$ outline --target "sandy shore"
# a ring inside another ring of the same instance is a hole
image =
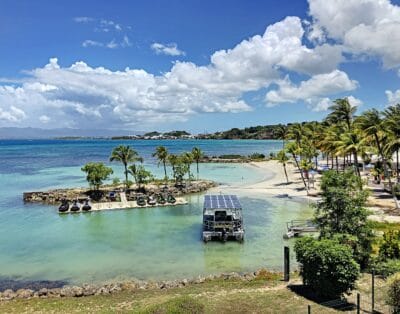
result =
[[[265,174],[265,179],[259,182],[250,184],[239,182],[237,184],[226,186],[219,186],[210,190],[211,192],[218,193],[220,192],[225,193],[234,193],[245,192],[248,194],[267,194],[276,196],[286,194],[290,197],[301,197],[316,200],[316,198],[308,196],[300,175],[294,165],[289,162],[286,166],[287,172],[288,174],[289,184],[287,183],[282,164],[281,164],[274,160],[259,162],[250,162],[244,166],[257,168],[258,171]],[[309,193],[314,193],[318,190],[311,188]]]

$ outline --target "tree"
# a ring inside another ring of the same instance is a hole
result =
[[[122,163],[124,167],[125,181],[126,189],[128,186],[128,163],[133,162],[140,161],[142,162],[143,160],[138,154],[137,152],[128,146],[121,145],[115,148],[114,148],[111,154],[110,159],[111,162],[116,161],[118,161]]]
[[[99,190],[100,187],[103,183],[103,181],[108,179],[109,177],[113,172],[113,170],[109,167],[105,166],[104,163],[98,162],[90,162],[80,169],[85,172],[86,172],[86,179],[89,183],[90,186],[96,190]]]
[[[337,124],[341,122],[345,122],[344,123],[347,128],[347,130],[351,130],[352,128],[354,116],[355,112],[356,112],[357,108],[356,106],[352,106],[349,101],[347,97],[342,99],[336,99],[332,105],[328,108],[332,111],[331,112],[326,119],[331,123],[333,124]]]
[[[301,264],[300,273],[303,279],[304,284],[309,286],[319,295],[325,297],[340,297],[343,293],[347,293],[354,289],[356,281],[360,272],[359,266],[353,258],[350,248],[335,241],[329,239],[317,240],[310,237],[305,237],[296,241],[294,250],[295,249],[297,261]]]
[[[285,125],[280,124],[274,129],[273,133],[275,137],[282,140],[282,147],[284,150],[285,144],[285,143],[288,133],[288,127]]]
[[[194,147],[191,153],[193,158],[196,163],[197,176],[197,180],[199,180],[199,163],[201,159],[202,159],[204,155],[200,148],[196,147]]]
[[[189,183],[190,185],[191,175],[190,167],[193,161],[193,156],[190,152],[186,152],[182,154],[181,159],[183,163],[184,164],[186,165],[186,169],[188,173]]]
[[[153,153],[153,157],[157,157],[157,158],[159,162],[158,164],[162,163],[164,168],[164,180],[167,181],[168,179],[166,168],[166,164],[168,157],[168,149],[163,146],[158,146],[156,149],[155,153]]]
[[[150,171],[147,171],[143,165],[138,165],[134,164],[129,166],[129,173],[133,176],[134,180],[137,185],[137,186],[140,191],[141,185],[147,182],[153,178],[153,177]]]
[[[362,182],[360,178],[353,173],[353,171],[338,172],[330,170],[324,173],[321,183],[321,201],[316,204],[315,221],[320,231],[320,238],[334,238],[340,235],[341,243],[347,244],[352,248],[356,259],[363,266],[367,264],[371,250],[371,245],[372,231],[367,219],[368,213],[365,207],[366,201],[368,196],[368,192],[362,189]]]
[[[277,157],[278,162],[282,164],[284,171],[284,172],[286,179],[288,185],[289,183],[289,181],[287,172],[286,168],[286,164],[289,159],[286,154],[285,150],[282,150],[278,152]]]
[[[344,155],[348,154],[352,154],[354,157],[354,161],[356,173],[360,178],[360,173],[358,164],[358,156],[365,154],[365,138],[362,138],[358,132],[351,130],[341,134],[338,142],[336,143],[338,151]]]
[[[301,152],[301,150],[295,142],[288,142],[286,146],[286,151],[290,154],[291,154],[294,160],[298,170],[300,172],[301,178],[306,189],[307,189],[307,185],[303,175],[303,173],[301,169],[297,159],[297,155]]]

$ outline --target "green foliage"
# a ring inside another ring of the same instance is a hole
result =
[[[315,290],[315,292],[325,297],[336,297],[340,296],[344,293],[351,291],[355,287],[355,283],[360,273],[359,266],[354,259],[351,251],[349,247],[341,244],[334,240],[327,239],[317,240],[310,237],[305,237],[296,241],[295,245],[295,249],[297,260],[301,265],[301,269],[300,273],[303,278],[304,284],[308,285]]]
[[[384,260],[387,259],[399,259],[400,257],[400,231],[394,231],[390,230],[390,231],[385,232],[383,236],[383,239],[379,247],[379,257]]]
[[[261,160],[265,159],[266,156],[264,154],[260,153],[254,153],[250,155],[249,154],[249,158],[253,160]]]
[[[217,158],[226,159],[244,159],[245,157],[241,155],[237,154],[225,154],[221,155]]]
[[[398,259],[387,259],[389,260],[382,261],[378,261],[373,267],[376,273],[377,274],[382,276],[386,278],[395,273],[400,272],[400,260]]]
[[[86,172],[86,180],[89,182],[90,186],[96,190],[98,190],[103,183],[103,181],[108,179],[109,177],[113,172],[113,170],[109,167],[105,166],[104,163],[98,162],[90,162],[80,169],[85,172]]]
[[[124,167],[125,181],[126,187],[128,187],[128,165],[129,163],[138,161],[142,162],[143,160],[138,154],[138,153],[129,146],[120,145],[116,147],[115,147],[112,152],[110,157],[110,161],[112,162],[114,161],[118,161],[122,163]]]
[[[164,172],[164,178],[166,182],[168,180],[166,168],[166,164],[168,159],[168,149],[163,146],[158,146],[156,149],[155,153],[152,154],[152,156],[157,158],[159,162],[158,161],[158,165],[163,164]]]
[[[334,238],[338,234],[342,234],[341,238],[343,243],[348,244],[350,243],[357,260],[364,268],[367,264],[372,248],[371,249],[372,230],[367,221],[368,212],[365,206],[368,194],[368,192],[362,189],[362,183],[360,178],[351,171],[341,172],[331,170],[324,173],[321,183],[322,196],[320,201],[316,206],[315,220],[320,230],[321,238]]]
[[[144,311],[144,313],[149,314],[200,314],[205,313],[205,306],[198,300],[188,296],[178,297],[167,301],[161,304],[155,305],[150,306],[149,308]]]
[[[113,186],[118,186],[120,183],[120,179],[118,178],[113,178],[112,183]]]
[[[135,181],[139,188],[141,184],[144,184],[152,180],[154,178],[153,177],[150,171],[146,170],[144,166],[142,165],[138,165],[134,164],[130,166],[129,167],[129,172],[133,177]]]
[[[400,272],[389,277],[388,280],[387,300],[387,304],[391,305],[394,309],[394,313],[400,313]]]

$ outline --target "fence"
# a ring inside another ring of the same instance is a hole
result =
[[[372,296],[357,294],[348,298],[336,299],[320,303],[318,304],[324,307],[346,313],[355,313],[359,314],[363,313],[378,314],[388,314],[392,313],[392,309],[390,306],[374,301]],[[313,313],[313,307],[309,304],[307,309],[309,314]],[[314,312],[316,313],[320,313],[320,308]]]

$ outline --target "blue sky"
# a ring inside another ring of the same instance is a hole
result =
[[[398,1],[351,0],[267,1],[117,1],[113,3],[109,1],[3,1],[0,6],[0,126],[29,126],[45,128],[63,127],[84,128],[119,128],[135,130],[158,130],[185,129],[195,132],[223,130],[227,128],[321,119],[326,115],[329,104],[338,97],[348,97],[361,111],[373,107],[381,109],[390,104],[400,102],[399,72],[400,60],[400,10]]]

